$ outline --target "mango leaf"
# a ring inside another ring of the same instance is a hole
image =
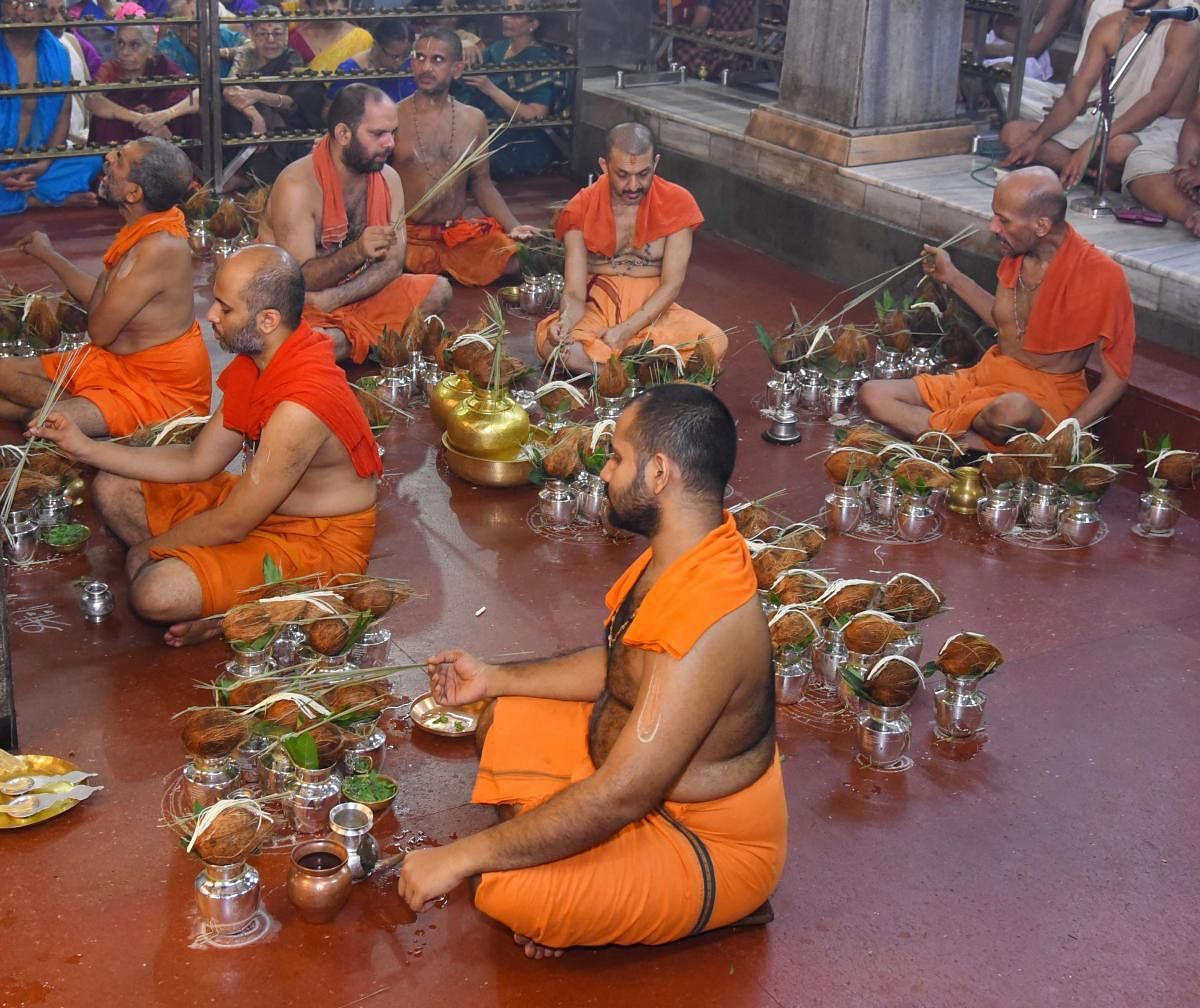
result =
[[[306,731],[286,737],[281,741],[289,757],[296,766],[304,769],[313,770],[318,769],[318,751],[315,741],[310,733]]]
[[[270,555],[264,555],[263,564],[263,580],[265,584],[274,584],[280,582],[284,579],[282,570]]]

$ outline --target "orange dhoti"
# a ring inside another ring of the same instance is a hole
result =
[[[461,284],[468,286],[485,286],[497,280],[504,272],[518,247],[494,218],[459,219],[447,225],[408,222],[405,269],[413,273],[448,274]]]
[[[613,348],[600,337],[602,333],[627,319],[644,305],[661,283],[660,277],[604,276],[589,277],[584,314],[571,335],[593,361],[604,364],[613,352],[620,352],[624,347]],[[702,337],[706,338],[718,361],[722,360],[728,346],[728,339],[720,327],[693,312],[672,302],[655,321],[632,336],[625,345],[636,345],[648,339],[656,345],[669,344],[675,346],[686,360],[695,343]],[[546,359],[553,346],[550,340],[550,327],[558,321],[559,313],[555,311],[540,322],[536,332],[537,352]]]
[[[375,532],[376,510],[374,506],[359,512],[331,517],[302,517],[272,514],[241,542],[212,546],[190,546],[151,550],[151,559],[178,558],[188,565],[202,586],[204,616],[223,612],[244,599],[239,592],[264,582],[263,561],[269,555],[287,578],[322,572],[329,574],[365,572]],[[198,483],[184,484],[142,483],[150,534],[157,536],[190,517],[216,507],[224,501],[238,478],[223,472],[212,479]]]
[[[425,301],[438,279],[435,275],[405,273],[395,279],[373,295],[329,312],[322,311],[311,307],[305,307],[302,318],[314,328],[334,328],[343,332],[349,342],[352,361],[362,363],[372,347],[377,344],[383,326],[399,329],[415,309]]]
[[[993,346],[974,367],[963,369],[949,375],[916,375],[915,380],[921,399],[931,409],[930,428],[957,435],[969,430],[977,415],[999,396],[1008,393],[1021,393],[1037,404],[1047,415],[1039,433],[1046,434],[1060,422],[1070,416],[1088,396],[1089,390],[1082,371],[1065,374],[1051,374],[1034,369],[1010,357],[1004,356]]]
[[[620,830],[616,835],[583,853],[536,867],[484,874],[475,895],[476,907],[518,933],[548,947],[659,944],[736,922],[762,905],[779,882],[786,854],[787,814],[778,757],[758,781],[731,796],[701,803],[665,802],[658,810]],[[595,772],[586,747],[590,704],[507,696],[496,701],[494,720],[486,738],[472,801],[479,803],[517,805],[521,814]]]
[[[211,365],[198,323],[194,323],[187,332],[173,340],[132,354],[120,355],[95,346],[79,351],[75,358],[77,362],[65,386],[69,395],[91,401],[102,414],[110,436],[125,436],[143,425],[152,425],[182,414],[203,416],[209,414],[212,388]],[[48,380],[56,381],[70,354],[57,353],[43,356],[39,359]]]

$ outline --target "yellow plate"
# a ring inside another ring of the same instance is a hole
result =
[[[77,765],[67,760],[53,756],[31,754],[13,757],[22,763],[22,768],[5,771],[0,771],[0,783],[22,776],[33,775],[62,775],[80,769]],[[27,818],[15,818],[0,812],[0,829],[12,829],[33,825],[57,816],[69,810],[78,804],[77,800],[64,797],[63,801]],[[70,790],[73,785],[60,783],[41,793],[64,793]],[[5,802],[13,799],[3,798]]]
[[[468,737],[474,734],[477,726],[477,715],[476,704],[469,707],[444,707],[436,703],[430,692],[416,699],[411,706],[410,715],[413,724],[430,733],[450,737]]]

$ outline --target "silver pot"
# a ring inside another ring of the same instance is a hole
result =
[[[856,739],[861,754],[870,766],[886,769],[895,767],[906,753],[911,741],[911,721],[901,708],[885,707],[871,704],[858,715]]]
[[[908,359],[913,374],[931,373],[937,370],[944,362],[942,355],[932,348],[914,346],[909,352]]]
[[[258,873],[253,867],[242,862],[232,865],[206,865],[195,881],[194,891],[196,906],[202,920],[218,931],[236,932],[247,923],[259,909],[260,881]]]
[[[519,289],[519,304],[522,312],[528,314],[541,314],[544,310],[550,294],[550,288],[539,278],[527,278],[521,285]]]
[[[347,863],[353,879],[360,880],[366,877],[378,861],[378,847],[370,831],[373,825],[374,815],[368,806],[354,802],[343,802],[335,806],[329,813],[330,838],[343,846],[347,853]]]
[[[236,755],[237,762],[240,769],[241,777],[244,784],[256,784],[259,779],[260,759],[263,752],[271,743],[271,739],[266,736],[252,733],[238,748]]]
[[[785,661],[776,658],[775,683],[775,695],[777,705],[791,705],[799,703],[804,699],[807,680],[812,672],[811,664],[792,655]]]
[[[1144,533],[1166,537],[1172,534],[1180,514],[1180,510],[1177,493],[1170,489],[1148,490],[1139,496],[1138,523]]]
[[[906,657],[918,663],[923,649],[923,632],[919,622],[899,622],[906,631],[908,636],[885,645],[884,654]]]
[[[970,737],[981,729],[983,722],[983,714],[986,697],[979,689],[979,676],[964,677],[945,675],[945,689],[935,691],[934,698],[936,725],[936,734],[940,737],[950,739],[962,739]]]
[[[1056,527],[1062,504],[1062,494],[1055,484],[1034,483],[1025,501],[1025,514],[1026,524],[1032,529],[1048,530]]]
[[[259,770],[258,775],[262,792],[267,795],[284,794],[293,787],[296,777],[296,768],[281,745],[276,745],[260,752],[258,759]]]
[[[588,473],[585,477],[584,485],[577,494],[577,510],[576,515],[579,521],[591,525],[600,523],[607,497],[607,486],[599,475]]]
[[[13,565],[22,566],[32,563],[37,551],[40,532],[38,522],[31,520],[14,521],[11,513],[4,526],[4,555]]]
[[[578,498],[571,485],[562,480],[548,480],[538,495],[539,501],[539,512],[549,524],[557,526],[568,526],[574,522],[578,508]]]
[[[821,411],[824,393],[827,383],[825,379],[819,372],[809,373],[803,371],[795,375],[796,395],[797,403],[805,409],[814,413]]]
[[[830,693],[837,689],[842,667],[850,655],[843,639],[843,629],[830,625],[823,628],[819,638],[812,648],[812,668],[815,685]]]
[[[597,420],[616,419],[629,400],[628,394],[616,397],[606,397],[596,394],[595,416]]]
[[[203,809],[227,797],[242,784],[241,769],[230,756],[210,759],[197,757],[184,768],[182,783],[183,795],[188,808],[193,808],[198,803]]]
[[[993,536],[1002,536],[1010,532],[1016,525],[1019,514],[1019,508],[1013,496],[995,494],[980,498],[976,506],[977,519],[980,527]]]
[[[870,492],[870,503],[871,509],[878,518],[889,523],[894,520],[900,497],[900,493],[894,479],[887,477],[875,481]]]
[[[899,379],[911,377],[914,373],[907,352],[886,348],[881,345],[877,348],[876,359],[872,369],[873,377],[879,379]]]
[[[822,390],[821,409],[824,416],[828,418],[836,414],[844,414],[853,403],[856,392],[855,381],[847,379],[830,379],[826,387]]]
[[[285,798],[283,804],[295,831],[302,834],[323,832],[327,829],[330,811],[340,802],[341,779],[333,767],[312,770],[295,767],[295,785]]]
[[[902,539],[912,542],[924,540],[937,530],[937,514],[930,498],[915,494],[903,494],[896,511],[896,534]]]
[[[834,533],[849,533],[859,524],[864,512],[864,504],[859,487],[836,487],[833,492],[825,498],[827,507],[827,521],[830,531]]]
[[[385,754],[386,736],[378,726],[379,716],[342,727],[348,741],[342,757],[342,766],[351,774],[364,772],[367,768],[376,771],[381,770]]]
[[[1058,521],[1058,532],[1061,538],[1071,545],[1080,547],[1089,545],[1097,539],[1103,528],[1103,523],[1096,511],[1097,502],[1081,498],[1071,498],[1061,512]]]
[[[189,220],[187,223],[188,243],[192,253],[196,258],[207,259],[212,256],[214,239],[207,220]]]

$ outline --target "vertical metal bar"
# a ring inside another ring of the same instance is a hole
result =
[[[1012,121],[1020,117],[1020,106],[1023,89],[1025,62],[1034,28],[1035,0],[1022,0],[1017,36],[1014,46],[1013,61],[1007,111],[1007,120]]]
[[[197,3],[198,25],[198,59],[200,83],[200,108],[202,151],[202,172],[205,178],[217,180],[222,172],[222,138],[223,134],[220,71],[219,21],[218,0],[201,0]]]

